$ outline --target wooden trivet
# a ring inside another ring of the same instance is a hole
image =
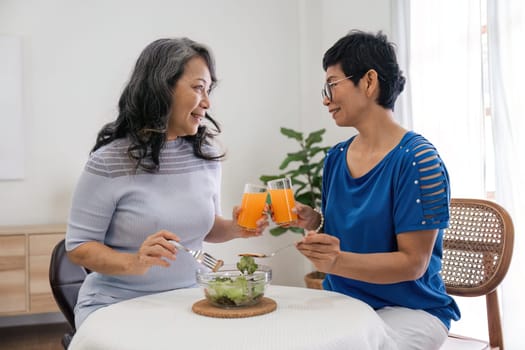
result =
[[[239,318],[250,317],[269,313],[275,310],[277,306],[276,302],[272,298],[263,297],[260,302],[255,305],[237,308],[225,309],[217,307],[211,304],[205,299],[195,302],[192,307],[192,311],[198,314],[211,317],[222,318]]]

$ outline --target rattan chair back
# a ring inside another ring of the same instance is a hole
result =
[[[489,330],[490,346],[503,349],[503,341],[499,309],[496,289],[507,273],[511,260],[513,248],[514,234],[512,219],[506,210],[495,202],[478,199],[459,199],[453,198],[450,205],[450,223],[444,234],[443,241],[443,254],[441,274],[449,294],[468,297],[487,296],[487,313]]]

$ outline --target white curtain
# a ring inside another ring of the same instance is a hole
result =
[[[411,104],[413,129],[428,138],[438,149],[450,173],[452,197],[484,197],[482,102],[480,20],[479,0],[442,0],[438,1],[410,1],[410,45],[408,77],[411,84]]]
[[[435,144],[444,160],[450,173],[452,197],[486,197],[486,185],[485,162],[495,161],[496,201],[508,209],[513,218],[516,232],[513,259],[508,275],[500,289],[504,334],[507,349],[525,349],[524,323],[525,309],[525,300],[522,295],[525,290],[525,241],[522,236],[525,231],[525,168],[525,100],[523,84],[525,77],[525,2],[521,0],[487,0],[489,77],[490,85],[490,102],[493,118],[493,140],[484,136],[483,100],[488,98],[483,93],[482,69],[481,20],[483,0],[454,0],[424,1],[392,0],[393,37],[397,40],[400,57],[406,53],[407,58],[399,59],[407,64],[407,73],[411,88],[402,105],[403,113],[412,113],[411,120],[415,131],[422,134]],[[488,335],[484,300],[480,298],[456,298],[462,312],[462,320],[452,323],[451,332],[487,339]],[[494,142],[495,158],[485,152],[487,141]],[[409,24],[403,23],[403,18],[409,19]],[[408,118],[398,117],[402,122]]]
[[[491,80],[491,104],[494,122],[493,126],[495,152],[496,178],[496,200],[507,208],[513,219],[515,227],[514,253],[510,268],[502,287],[502,297],[504,338],[508,349],[525,349],[524,321],[525,311],[525,300],[523,296],[525,289],[525,219],[525,168],[524,164],[525,142],[525,98],[523,85],[525,77],[525,8],[524,0],[488,0],[488,23],[489,69]]]
[[[482,111],[482,87],[481,66],[480,15],[479,0],[443,0],[439,1],[410,1],[410,28],[409,77],[412,88],[411,104],[413,129],[426,137],[436,146],[448,169],[451,181],[451,193],[453,197],[466,197],[481,198],[485,197],[484,186],[484,159]],[[455,297],[463,315],[459,322],[452,322],[451,332],[480,338],[488,339],[487,323],[485,313],[485,301],[480,298],[475,299]]]

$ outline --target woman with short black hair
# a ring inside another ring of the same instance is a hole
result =
[[[297,225],[310,231],[297,246],[300,252],[310,260],[319,271],[327,273],[322,288],[345,294],[361,300],[373,307],[384,321],[394,344],[400,349],[439,349],[447,337],[451,320],[458,320],[461,314],[454,300],[446,293],[444,284],[440,276],[443,232],[448,225],[450,193],[449,178],[445,165],[434,146],[422,136],[399,125],[392,115],[396,99],[403,89],[405,80],[398,66],[394,47],[382,33],[374,34],[354,30],[334,44],[324,55],[323,66],[326,72],[326,82],[322,90],[323,102],[338,127],[354,127],[358,133],[330,149],[325,158],[322,187],[322,206],[320,211],[298,203],[296,208],[299,219]]]

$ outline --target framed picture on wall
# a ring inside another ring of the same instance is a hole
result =
[[[22,42],[21,38],[14,36],[0,35],[0,128],[1,132],[0,141],[0,181],[5,180],[15,180],[24,178],[24,147],[23,126],[22,82]]]

